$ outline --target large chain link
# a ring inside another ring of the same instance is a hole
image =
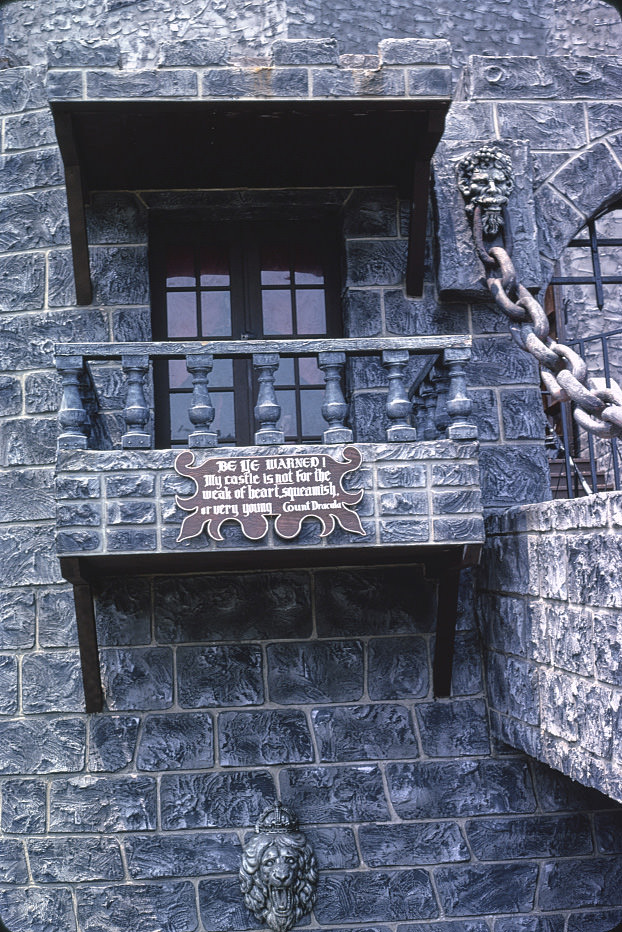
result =
[[[497,305],[510,321],[509,328],[515,342],[538,361],[544,386],[554,402],[571,401],[573,408],[573,417],[582,428],[603,438],[622,437],[622,389],[613,379],[607,387],[602,379],[591,379],[589,388],[586,362],[571,348],[550,338],[548,320],[544,309],[528,290],[518,281],[515,268],[508,250],[500,246],[486,248],[482,230],[481,207],[475,206],[473,218],[473,234],[478,255],[486,269],[486,284]]]

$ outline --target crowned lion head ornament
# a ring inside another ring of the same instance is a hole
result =
[[[241,888],[246,906],[258,920],[264,923],[275,932],[287,932],[302,918],[310,912],[314,904],[318,875],[315,857],[292,812],[278,802],[264,812],[256,826],[255,833],[244,846],[240,876]]]

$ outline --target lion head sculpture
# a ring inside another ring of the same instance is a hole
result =
[[[493,145],[484,145],[476,152],[463,157],[457,164],[457,180],[458,186],[466,201],[466,211],[469,216],[473,215],[475,207],[481,207],[483,232],[495,236],[504,223],[503,212],[514,186],[511,158]]]
[[[288,932],[299,920],[310,912],[315,901],[315,892],[318,876],[316,861],[313,852],[292,813],[278,803],[265,811],[257,824],[254,835],[244,846],[240,876],[240,882],[245,904],[258,920],[265,923],[274,932]]]

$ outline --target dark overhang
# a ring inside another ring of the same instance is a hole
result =
[[[84,207],[92,191],[309,188],[365,186],[395,186],[403,198],[412,198],[407,275],[407,292],[415,296],[422,292],[426,220],[431,157],[442,135],[449,98],[358,98],[331,100],[249,100],[56,102],[51,103],[59,146],[64,161],[77,300],[79,304],[90,304],[92,297]]]

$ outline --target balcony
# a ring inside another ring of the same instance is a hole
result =
[[[469,420],[470,403],[465,390],[465,366],[470,356],[470,337],[452,336],[320,340],[220,341],[201,343],[57,344],[55,361],[64,386],[57,457],[57,548],[63,575],[74,584],[84,669],[93,668],[97,655],[89,584],[100,576],[147,573],[205,572],[213,569],[368,563],[424,563],[436,579],[449,568],[456,580],[439,595],[439,622],[444,611],[451,645],[458,567],[476,560],[484,537],[475,428]],[[325,380],[321,412],[326,426],[320,443],[284,444],[275,379],[281,357],[314,356]],[[254,407],[256,426],[253,446],[225,446],[218,442],[218,426],[208,380],[216,359],[250,359],[258,389]],[[192,428],[186,449],[153,449],[152,363],[164,359],[184,360],[192,382],[188,413]],[[351,404],[365,392],[356,359],[379,359],[386,373],[385,436],[378,442],[361,442],[342,387],[346,379]],[[91,681],[90,709],[102,701]]]

